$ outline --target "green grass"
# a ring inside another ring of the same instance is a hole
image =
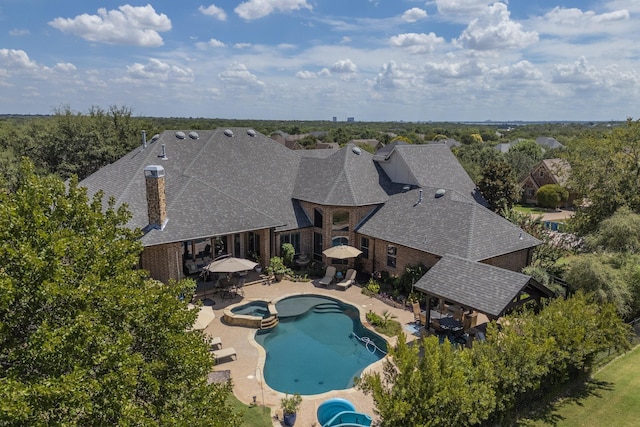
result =
[[[618,427],[631,426],[638,426],[640,421],[640,346],[636,346],[633,350],[614,360],[599,371],[593,377],[583,388],[567,398],[552,405],[551,409],[535,421],[527,420],[518,424],[522,426],[550,426],[583,427],[614,426]]]
[[[268,407],[249,405],[245,404],[240,401],[233,395],[231,395],[228,402],[235,410],[244,412],[244,421],[242,425],[244,427],[272,427],[273,423],[271,417],[271,409]]]
[[[554,210],[552,209],[544,209],[536,206],[524,205],[515,205],[512,209],[520,213],[533,214],[542,214],[550,212],[554,212]]]

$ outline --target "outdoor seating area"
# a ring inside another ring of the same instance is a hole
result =
[[[340,281],[336,283],[336,289],[343,290],[345,290],[355,283],[357,271],[353,269],[348,269],[344,276]]]
[[[222,360],[228,358],[237,358],[236,351],[233,347],[226,347],[228,348],[223,348],[219,350],[210,350],[210,352],[213,356],[215,359],[216,363],[218,363]]]

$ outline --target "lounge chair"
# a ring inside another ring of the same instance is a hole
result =
[[[336,288],[341,290],[345,290],[352,285],[355,281],[357,272],[353,269],[348,269],[343,280],[342,280],[336,284]]]
[[[219,337],[212,337],[210,345],[211,345],[211,350],[215,350],[217,348],[221,348],[222,344],[221,338]]]
[[[414,317],[414,322],[418,324],[421,324],[421,310],[420,303],[418,302],[414,302],[413,304],[412,302],[412,306]]]
[[[214,357],[217,363],[220,359],[221,359],[233,357],[233,358],[237,358],[235,349],[232,347],[229,347],[218,350],[210,350],[210,352]]]
[[[336,268],[332,266],[328,266],[326,270],[325,275],[318,283],[321,285],[327,286],[327,287],[333,282],[335,274],[336,274]]]

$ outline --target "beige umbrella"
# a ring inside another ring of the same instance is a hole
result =
[[[352,246],[346,245],[338,245],[329,248],[323,251],[324,255],[331,258],[342,259],[355,258],[363,252],[358,249]]]
[[[258,264],[255,262],[246,259],[231,257],[226,258],[214,261],[207,265],[204,269],[210,272],[215,273],[232,273],[251,270]]]
[[[192,328],[192,329],[197,330],[203,330],[215,319],[215,315],[211,306],[201,306],[196,319]],[[189,303],[189,308],[192,309],[196,307]]]

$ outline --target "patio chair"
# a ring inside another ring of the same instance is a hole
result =
[[[318,283],[321,285],[327,286],[327,287],[333,282],[335,274],[336,274],[336,268],[333,266],[328,266],[326,270],[325,275]]]
[[[357,273],[355,269],[348,269],[345,275],[344,279],[343,279],[339,282],[336,284],[336,288],[341,290],[345,290],[349,287],[355,282],[356,276]]]
[[[229,358],[234,357],[232,358],[237,358],[235,349],[232,347],[229,347],[218,350],[210,350],[210,352],[214,357],[216,361],[216,363],[218,363],[220,359]]]
[[[412,306],[414,317],[414,322],[418,324],[421,324],[421,310],[420,303],[418,302],[414,302],[413,304],[412,302]]]

